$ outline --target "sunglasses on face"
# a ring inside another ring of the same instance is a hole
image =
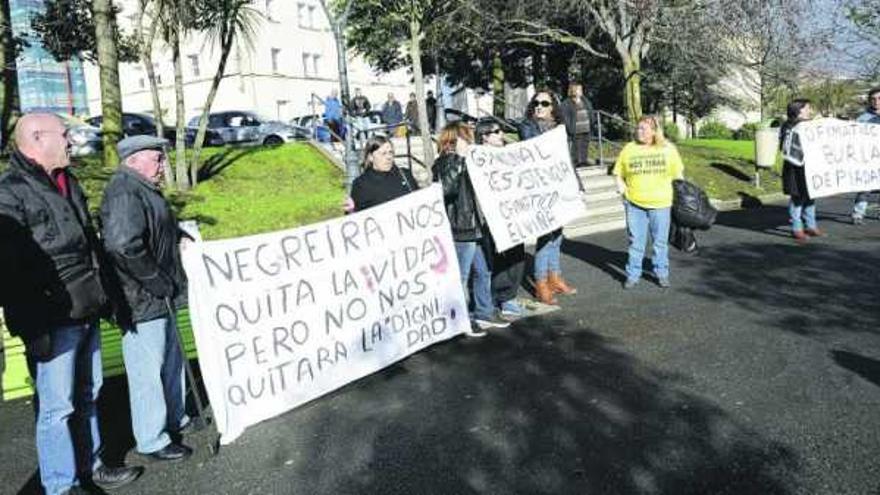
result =
[[[552,106],[552,102],[548,100],[536,100],[535,103],[536,106],[546,107],[550,107]]]
[[[485,136],[493,134],[502,134],[502,130],[500,128],[496,128],[496,129],[487,130],[481,133],[481,134]]]

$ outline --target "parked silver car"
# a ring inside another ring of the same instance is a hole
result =
[[[277,145],[302,138],[303,131],[296,126],[286,124],[282,122],[265,119],[252,112],[244,111],[226,111],[210,114],[208,120],[208,128],[218,134],[226,144],[253,143],[259,143],[265,145]],[[195,117],[187,124],[191,128],[197,128],[200,117]]]
[[[91,125],[73,116],[62,114],[57,114],[63,121],[68,133],[68,140],[70,144],[70,152],[71,156],[83,156],[98,153],[103,149],[102,132],[100,128]]]

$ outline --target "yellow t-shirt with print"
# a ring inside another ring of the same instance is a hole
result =
[[[681,176],[684,168],[681,158],[675,146],[670,143],[660,146],[645,145],[632,142],[626,145],[619,154],[612,173],[622,178],[626,185],[626,199],[632,203],[641,207],[650,209],[671,207],[673,200],[672,180]]]

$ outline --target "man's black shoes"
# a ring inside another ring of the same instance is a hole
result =
[[[157,451],[143,455],[153,461],[174,461],[186,459],[192,454],[192,449],[184,445],[180,444],[170,443],[169,445]]]
[[[104,490],[110,490],[121,487],[134,481],[144,472],[144,468],[139,466],[129,467],[110,467],[102,465],[92,473],[91,480],[93,484]]]

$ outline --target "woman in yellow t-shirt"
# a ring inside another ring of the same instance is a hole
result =
[[[669,288],[668,239],[673,198],[672,180],[683,177],[683,165],[677,149],[665,140],[657,119],[652,116],[644,116],[638,121],[636,141],[627,144],[622,150],[613,169],[619,193],[624,197],[629,245],[624,288],[631,289],[641,280],[643,260],[649,231],[653,240],[653,251],[652,264],[660,287]]]

